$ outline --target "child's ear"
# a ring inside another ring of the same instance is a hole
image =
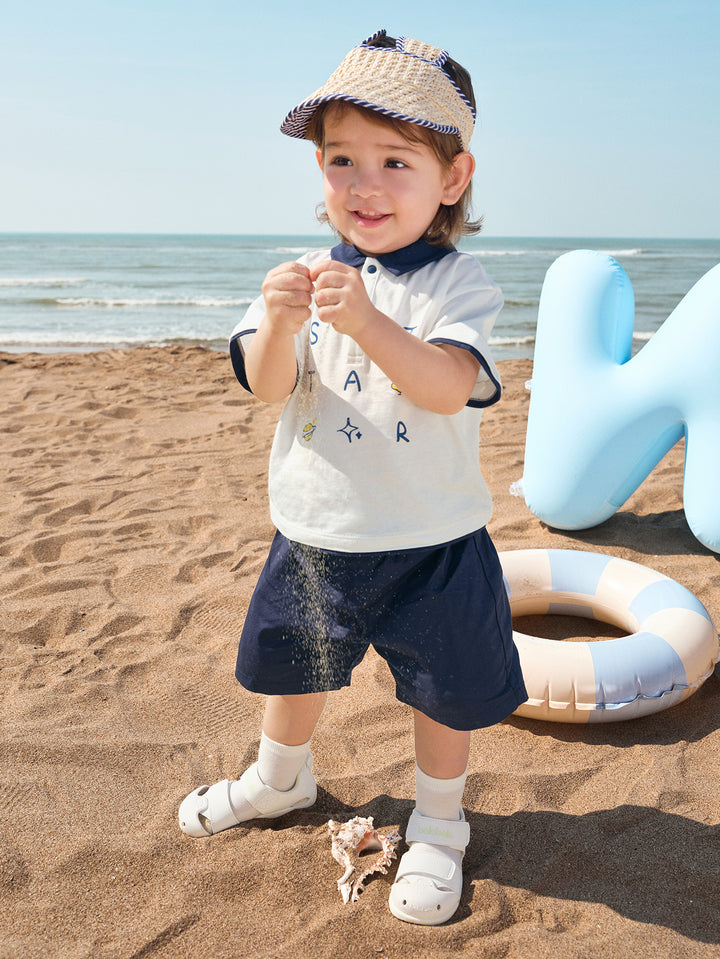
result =
[[[460,198],[469,184],[475,169],[475,161],[473,155],[467,152],[461,152],[454,157],[451,166],[447,171],[442,201],[442,205],[453,206]]]
[[[324,169],[323,158],[323,153],[319,148],[316,152],[316,159],[319,166],[322,171]]]

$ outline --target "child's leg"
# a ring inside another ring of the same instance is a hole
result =
[[[458,820],[462,818],[462,795],[464,791],[470,744],[470,732],[454,730],[435,722],[420,712],[415,711],[416,785],[416,807],[419,814],[430,818]]]
[[[258,759],[238,780],[224,780],[210,787],[203,786],[193,791],[181,804],[179,814],[180,826],[187,834],[200,838],[252,819],[277,817],[295,809],[306,808],[314,803],[316,796],[309,742],[325,703],[326,693],[289,696],[270,696],[267,701]]]
[[[440,779],[451,779],[465,773],[468,762],[471,733],[466,731],[459,731],[437,723],[421,712],[414,710],[416,763],[428,776]]]
[[[290,746],[301,745],[309,741],[325,705],[328,693],[309,693],[309,694],[285,696],[271,696],[267,697],[263,723],[263,731],[265,735],[276,742]]]
[[[411,817],[406,836],[410,850],[402,857],[390,896],[390,909],[395,916],[405,921],[430,925],[443,923],[453,915],[459,904],[462,887],[462,858],[469,839],[469,830],[464,818],[461,805],[466,776],[471,733],[443,726],[415,710],[416,779],[417,793],[416,808]]]
[[[310,740],[327,698],[325,693],[285,696],[271,696],[267,698],[257,764],[258,775],[264,784],[276,790],[285,791],[292,788],[309,755]],[[234,809],[241,819],[253,818],[252,807],[242,804],[240,790],[235,788],[232,798]]]

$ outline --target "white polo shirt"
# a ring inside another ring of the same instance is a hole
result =
[[[330,258],[358,267],[373,305],[414,335],[428,342],[446,343],[469,349],[481,364],[469,405],[453,416],[428,412],[404,397],[384,374],[350,338],[317,319],[316,310],[295,339],[299,378],[277,424],[270,458],[269,491],[271,518],[278,529],[289,539],[315,547],[346,552],[386,551],[436,545],[460,538],[486,525],[491,515],[491,499],[479,468],[478,431],[482,408],[498,401],[501,389],[498,373],[489,355],[487,340],[503,302],[501,293],[474,256],[418,242],[398,252],[373,258],[345,245],[304,255],[299,262],[309,266]],[[235,373],[247,390],[243,353],[266,312],[262,296],[253,303],[231,336],[230,351]]]

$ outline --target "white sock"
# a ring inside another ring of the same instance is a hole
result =
[[[309,742],[298,746],[289,746],[275,742],[262,733],[258,755],[258,775],[264,784],[279,791],[287,791],[293,787],[309,753]],[[230,802],[239,822],[254,819],[257,815],[256,810],[246,801],[239,780],[232,783],[230,787]]]
[[[262,782],[274,789],[281,791],[287,791],[293,787],[309,753],[310,742],[301,745],[291,746],[275,742],[262,733],[258,756],[258,773]]]
[[[416,764],[416,808],[420,814],[427,817],[448,820],[460,820],[462,816],[462,800],[467,774],[467,769],[459,777],[451,779],[438,779],[425,774]]]

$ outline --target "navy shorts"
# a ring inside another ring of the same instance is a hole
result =
[[[485,529],[456,541],[428,548],[353,554],[322,550],[293,542],[277,532],[252,598],[240,640],[235,677],[248,690],[269,695],[288,695],[334,690],[350,684],[352,669],[361,662],[370,645],[386,660],[394,678],[397,698],[443,725],[463,731],[496,724],[528,699],[512,634],[511,616],[499,558]]]

